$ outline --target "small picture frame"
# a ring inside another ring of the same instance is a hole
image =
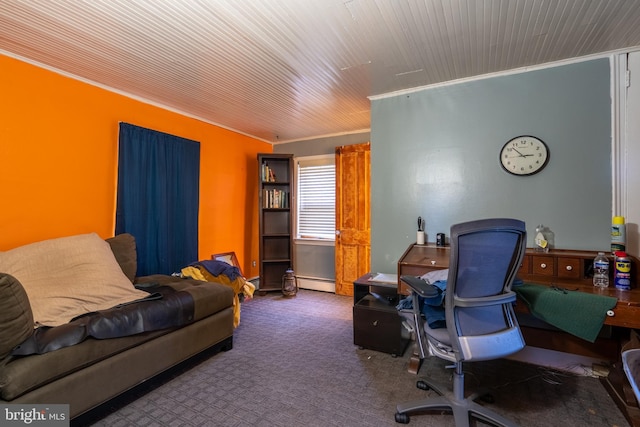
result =
[[[236,267],[239,269],[241,275],[244,276],[243,274],[237,258],[235,252],[224,252],[226,253],[213,254],[211,258],[214,260],[221,261]]]

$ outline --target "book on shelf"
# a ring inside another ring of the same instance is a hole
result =
[[[263,163],[261,166],[261,178],[263,182],[276,182],[276,177],[275,173],[272,168],[269,167],[267,163]]]
[[[263,208],[280,208],[285,209],[289,207],[289,203],[288,192],[278,189],[263,189]]]

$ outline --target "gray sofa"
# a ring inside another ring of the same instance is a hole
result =
[[[233,342],[233,309],[234,291],[229,287],[221,284],[161,275],[135,277],[136,263],[135,241],[131,235],[120,235],[107,240],[115,260],[130,281],[150,294],[158,295],[155,290],[162,289],[181,296],[180,305],[189,307],[183,324],[131,333],[108,339],[97,339],[94,335],[100,336],[100,328],[89,327],[93,315],[83,315],[66,324],[39,328],[44,342],[34,339],[38,336],[33,327],[34,319],[27,293],[21,284],[18,275],[7,274],[2,268],[18,270],[0,252],[0,403],[52,404],[69,404],[71,419],[81,415],[166,370],[210,348],[231,350]],[[125,319],[137,328],[155,322],[137,318],[138,307],[152,306],[156,301],[119,305],[114,311],[127,310]],[[110,320],[110,309],[96,311],[101,317],[95,324],[104,323],[103,319]],[[70,339],[63,333],[67,328],[76,334]],[[27,346],[33,354],[20,355]],[[111,324],[121,322],[123,318],[117,318]]]

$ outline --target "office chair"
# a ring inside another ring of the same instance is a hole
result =
[[[422,399],[397,405],[396,422],[405,424],[410,421],[409,414],[431,410],[447,410],[453,412],[456,427],[469,426],[470,415],[495,425],[512,426],[516,424],[474,401],[487,393],[476,392],[465,399],[463,362],[481,361],[500,358],[517,352],[526,346],[512,307],[517,295],[510,289],[523,258],[526,247],[526,231],[524,222],[518,220],[495,218],[456,224],[451,227],[450,262],[444,300],[445,306],[446,328],[431,329],[421,316],[419,296],[428,297],[434,295],[430,284],[407,283],[412,290],[414,320],[416,327],[416,342],[423,360],[428,349],[429,354],[454,362],[453,391],[451,398],[446,398],[442,388],[427,381],[418,381],[417,387],[425,390],[432,389],[441,396]]]
[[[622,351],[622,357],[623,369],[627,377],[635,395],[637,401],[640,402],[640,390],[638,382],[640,379],[640,348],[633,349]]]

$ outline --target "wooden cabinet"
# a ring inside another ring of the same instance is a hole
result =
[[[408,334],[403,334],[402,319],[396,308],[398,302],[397,287],[393,285],[373,282],[369,281],[371,274],[367,274],[354,281],[354,288],[353,325],[354,344],[360,347],[391,354],[393,356],[402,356],[409,341]]]
[[[293,268],[294,263],[293,254],[293,230],[291,205],[293,186],[293,156],[289,154],[258,154],[259,183],[259,291],[262,295],[268,291],[282,290],[282,278],[288,268]]]

